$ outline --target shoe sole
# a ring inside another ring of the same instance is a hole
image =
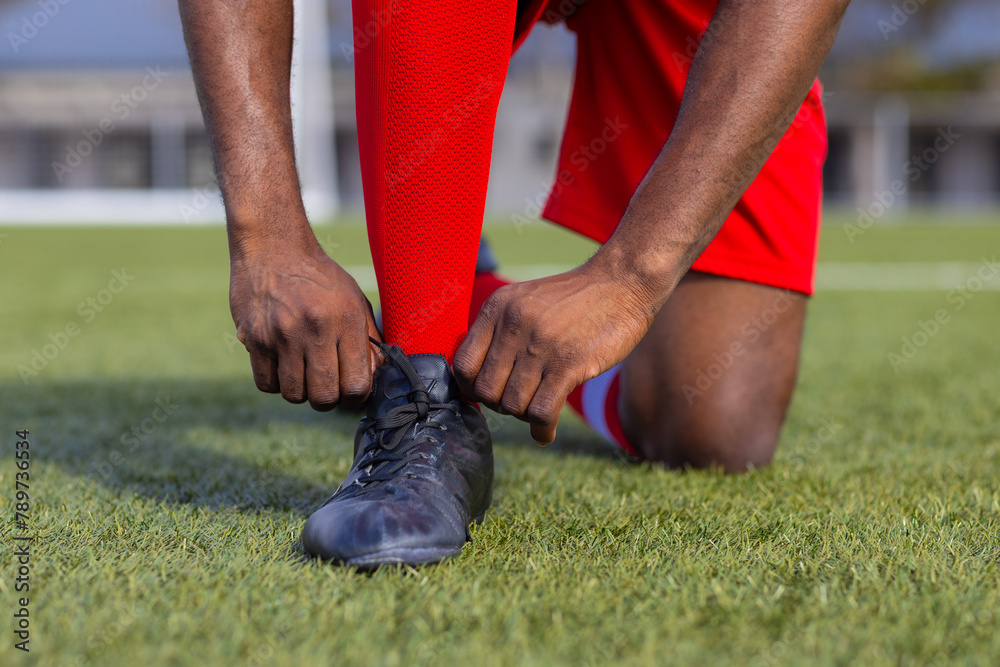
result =
[[[466,544],[457,547],[403,548],[389,549],[367,554],[342,561],[343,564],[362,570],[373,570],[383,565],[428,565],[437,563],[460,554]],[[480,525],[485,517],[485,513],[473,519],[473,524]]]
[[[426,565],[438,563],[448,558],[453,557],[461,553],[462,547],[456,548],[409,548],[389,549],[360,556],[343,561],[344,564],[362,570],[372,570],[384,565]]]

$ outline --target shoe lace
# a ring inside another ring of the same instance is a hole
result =
[[[421,378],[399,346],[385,344],[370,337],[371,342],[378,346],[383,356],[405,375],[411,388],[407,402],[391,409],[383,416],[373,420],[371,426],[375,432],[374,447],[369,450],[369,464],[365,472],[357,480],[367,490],[380,483],[394,479],[402,469],[410,463],[428,457],[414,450],[415,446],[427,442],[435,442],[432,436],[416,437],[403,448],[398,447],[405,435],[418,423],[423,422],[425,427],[445,429],[445,425],[425,421],[432,410],[446,409],[457,413],[458,409],[451,403],[431,403],[428,391]],[[386,436],[390,431],[394,431],[387,441]]]

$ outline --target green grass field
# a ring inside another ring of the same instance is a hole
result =
[[[775,463],[769,468],[736,477],[627,464],[567,413],[555,446],[535,448],[522,424],[496,417],[497,481],[494,507],[462,556],[441,566],[360,574],[306,560],[297,540],[305,515],[334,489],[349,468],[354,416],[318,413],[257,392],[228,314],[226,240],[221,228],[34,229],[0,228],[0,444],[2,665],[511,665],[580,664],[927,665],[1000,663],[1000,276],[958,301],[947,289],[822,290],[811,303],[799,388]],[[875,227],[849,243],[841,226],[824,228],[823,263],[959,265],[968,268],[1000,252],[1000,226]],[[593,246],[552,227],[497,224],[487,230],[511,273],[580,261]],[[30,429],[30,654],[14,650],[17,563],[14,551],[15,430]],[[316,229],[334,259],[354,267],[368,262],[364,230],[357,225]],[[886,357],[944,308],[949,320],[896,370]]]

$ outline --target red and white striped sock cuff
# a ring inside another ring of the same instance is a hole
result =
[[[587,424],[610,442],[616,445],[630,455],[641,458],[640,453],[628,440],[624,432],[618,409],[620,389],[620,379],[621,363],[601,375],[586,382],[571,393],[567,403],[580,415]]]

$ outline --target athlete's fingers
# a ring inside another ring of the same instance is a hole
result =
[[[361,407],[367,399],[371,390],[372,376],[371,346],[366,335],[367,331],[367,326],[365,332],[342,337],[338,345],[339,369],[340,373],[339,384],[340,402],[343,407],[352,410]]]
[[[278,362],[276,353],[272,350],[247,339],[244,343],[249,354],[252,371],[255,384],[260,391],[268,393],[277,393],[280,388],[277,370]]]
[[[497,318],[491,343],[474,384],[475,395],[488,404],[499,404],[516,359],[526,352],[537,322],[530,299],[512,298],[502,303],[502,312]],[[498,295],[506,289],[511,294],[509,286],[497,291]]]
[[[572,382],[550,375],[544,375],[525,413],[526,419],[530,425],[530,434],[538,445],[548,445],[554,441],[559,417],[567,397],[574,387]]]
[[[341,397],[339,374],[339,366],[336,347],[316,345],[312,347],[307,354],[305,361],[305,386],[308,400],[312,408],[318,411],[329,411],[336,407]]]
[[[301,403],[306,400],[307,394],[305,371],[305,358],[299,347],[286,347],[279,353],[277,371],[281,395],[288,401],[292,403]]]
[[[494,336],[486,357],[482,364],[474,384],[473,399],[482,402],[491,408],[501,412],[500,405],[505,390],[517,359],[517,343],[501,332]]]
[[[503,302],[497,298],[498,290],[486,302],[455,354],[453,362],[453,372],[464,395],[471,398],[475,396],[477,379],[491,347],[498,318]]]
[[[500,412],[518,417],[520,419],[525,420],[528,407],[540,384],[542,373],[541,365],[535,361],[521,357],[516,361],[507,380],[500,402]]]

